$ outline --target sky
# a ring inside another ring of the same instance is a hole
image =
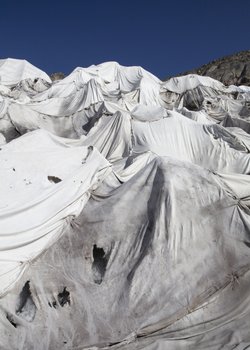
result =
[[[56,72],[63,72],[68,75],[75,67],[85,67],[107,61],[116,61],[125,66],[139,65],[162,79],[185,71],[207,63],[214,59],[240,51],[250,49],[250,0],[121,0],[38,0],[0,0],[0,58],[15,58],[24,59],[50,74]]]

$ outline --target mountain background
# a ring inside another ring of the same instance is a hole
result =
[[[189,70],[178,75],[196,74],[204,76],[208,76],[220,81],[225,85],[243,85],[250,86],[250,50],[246,50],[214,60],[195,69]],[[163,80],[169,79],[171,77],[167,77]]]

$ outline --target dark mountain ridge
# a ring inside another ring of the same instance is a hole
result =
[[[202,65],[201,67],[184,72],[178,75],[196,74],[204,76],[208,76],[220,81],[225,85],[243,85],[250,86],[250,50],[244,50],[246,51],[241,51],[235,54],[229,55],[212,61],[207,64]],[[165,81],[171,77],[168,77],[164,79]]]

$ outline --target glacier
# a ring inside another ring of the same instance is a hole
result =
[[[52,82],[48,75],[25,60],[1,59],[0,64],[0,299],[0,350],[91,349],[157,350],[200,349],[232,349],[241,350],[250,347],[250,118],[250,86],[226,86],[212,78],[191,74],[162,81],[141,67],[124,67],[115,62],[109,62],[84,68],[79,67],[63,79]]]

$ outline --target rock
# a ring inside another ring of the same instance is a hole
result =
[[[179,75],[196,74],[202,75],[204,76],[208,76],[220,81],[226,85],[243,85],[250,86],[250,50],[242,51],[235,54],[223,57],[213,61],[198,68],[190,70]]]
[[[52,73],[50,76],[50,77],[52,81],[61,80],[65,78],[65,74],[61,72],[55,72],[57,73]]]

